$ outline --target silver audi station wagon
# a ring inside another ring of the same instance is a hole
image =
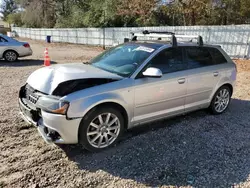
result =
[[[123,44],[109,49],[87,63],[67,64],[55,65],[38,69],[30,75],[25,85],[20,89],[19,100],[21,116],[30,124],[34,124],[45,141],[60,144],[73,144],[80,143],[87,149],[91,151],[99,151],[111,146],[121,137],[125,130],[145,123],[186,113],[200,109],[209,108],[213,114],[221,114],[228,108],[236,79],[236,67],[234,63],[220,46],[203,44],[202,37],[198,37],[163,33],[145,32],[147,33],[134,33],[132,40]],[[152,40],[144,41],[136,40],[144,35]]]

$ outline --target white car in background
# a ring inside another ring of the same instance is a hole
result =
[[[5,35],[0,34],[0,58],[3,59],[4,59],[9,62],[13,62],[17,60],[19,56],[20,57],[23,57],[32,55],[32,51],[30,47],[29,43],[25,42],[20,42],[16,40]]]

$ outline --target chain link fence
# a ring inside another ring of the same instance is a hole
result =
[[[139,32],[144,30],[155,31],[165,31],[174,32],[175,34],[194,35],[200,35],[203,37],[204,43],[221,45],[224,50],[233,58],[243,58],[250,59],[250,25],[233,25],[231,26],[178,26],[170,27],[172,26],[152,27],[134,27],[112,28],[81,28],[77,29],[73,28],[55,28],[51,29],[41,28],[28,28],[12,27],[12,31],[16,33],[17,36],[27,38],[38,40],[45,40],[47,36],[51,36],[52,42],[61,42],[81,44],[92,45],[96,45],[103,46],[107,47],[123,43],[124,38],[131,38],[131,32]]]

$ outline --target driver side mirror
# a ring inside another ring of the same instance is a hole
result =
[[[163,76],[161,75],[163,75],[161,70],[157,68],[151,67],[149,68],[147,68],[146,71],[145,70],[142,74],[146,77],[150,77],[159,78]]]

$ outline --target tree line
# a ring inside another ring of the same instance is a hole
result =
[[[250,24],[250,0],[3,0],[1,7],[2,19],[17,26],[36,28],[71,28],[94,27],[117,27],[140,26],[165,26],[208,25],[220,25],[243,24]]]

